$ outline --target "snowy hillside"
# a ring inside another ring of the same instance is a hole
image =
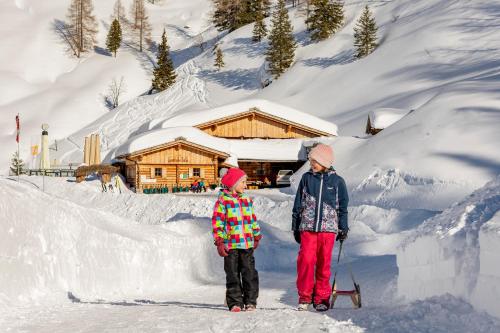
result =
[[[489,40],[493,41],[497,33],[486,26],[474,29],[467,26],[495,18],[496,11],[487,11],[489,1],[463,3],[438,0],[421,0],[416,2],[394,1],[372,3],[372,8],[379,26],[380,47],[368,57],[357,61],[353,59],[352,28],[365,2],[345,3],[347,24],[336,36],[323,42],[311,44],[305,31],[303,10],[290,8],[290,13],[299,45],[294,66],[280,78],[264,89],[260,86],[260,78],[267,42],[251,43],[251,24],[220,38],[220,43],[226,65],[220,72],[214,71],[214,54],[210,48],[178,68],[179,81],[171,89],[158,95],[141,97],[126,103],[60,142],[54,158],[67,162],[78,162],[82,157],[83,138],[90,133],[100,132],[104,151],[116,148],[132,137],[158,127],[163,122],[175,126],[173,120],[179,114],[196,111],[207,113],[211,108],[247,98],[262,98],[328,119],[338,125],[340,136],[334,147],[338,152],[337,169],[349,179],[349,186],[359,194],[358,199],[368,203],[383,201],[389,204],[441,210],[483,185],[500,171],[500,155],[496,154],[499,140],[496,83],[493,79],[496,68],[485,48]],[[381,108],[394,108],[413,111],[376,136],[366,136],[364,132],[369,112]]]
[[[114,0],[93,0],[99,28],[97,49],[78,60],[67,56],[53,29],[55,20],[64,20],[69,0],[0,0],[0,174],[5,175],[15,148],[15,114],[21,115],[21,157],[30,163],[30,144],[39,141],[41,123],[50,124],[51,157],[64,165],[82,163],[84,136],[99,133],[103,158],[108,162],[119,154],[156,145],[180,135],[235,156],[242,152],[278,159],[300,150],[300,141],[247,140],[218,139],[189,126],[208,119],[264,105],[300,123],[296,110],[322,118],[314,124],[324,126],[338,137],[323,139],[334,147],[335,168],[346,181],[350,198],[349,215],[350,233],[340,265],[336,265],[337,245],[332,266],[339,271],[340,285],[350,288],[349,265],[362,287],[363,309],[351,310],[349,300],[341,300],[341,308],[322,315],[313,312],[297,313],[295,278],[297,247],[290,232],[291,211],[298,179],[309,167],[308,162],[293,176],[291,188],[250,191],[264,237],[255,257],[261,280],[258,312],[231,315],[223,305],[225,274],[211,237],[210,220],[216,193],[150,195],[131,193],[101,193],[98,180],[75,184],[74,179],[21,176],[19,184],[14,177],[0,177],[0,330],[30,332],[168,331],[227,332],[237,327],[250,332],[500,332],[500,272],[497,264],[500,247],[499,193],[500,185],[500,115],[498,50],[500,7],[494,0],[429,0],[345,1],[346,24],[335,36],[319,43],[311,43],[304,23],[305,9],[288,7],[298,45],[293,66],[277,80],[262,89],[267,41],[251,42],[252,23],[230,33],[217,31],[210,22],[211,0],[165,0],[155,5],[147,3],[155,41],[165,27],[178,81],[165,92],[148,95],[155,54],[149,50],[141,54],[126,40],[116,59],[103,51]],[[354,60],[353,27],[364,6],[369,4],[378,25],[379,47],[365,59]],[[365,134],[368,114],[397,109],[397,120],[375,136]],[[127,88],[120,105],[110,112],[103,102],[110,80],[123,76]],[[216,72],[212,46],[218,42],[226,65]],[[131,0],[122,0],[128,12]]]
[[[95,18],[99,24],[96,51],[85,55],[80,59],[73,58],[64,52],[65,47],[54,30],[55,21],[65,21],[70,0],[37,1],[33,0],[0,0],[1,27],[0,34],[2,41],[0,48],[0,113],[4,116],[0,120],[0,173],[6,173],[12,153],[16,150],[14,117],[20,113],[22,130],[21,143],[21,156],[29,162],[30,145],[39,141],[41,123],[48,123],[51,141],[64,138],[100,117],[109,113],[104,100],[108,93],[108,88],[113,78],[124,78],[125,90],[121,103],[145,93],[150,88],[151,76],[155,55],[149,51],[141,53],[131,44],[131,37],[124,33],[124,44],[114,59],[105,50],[105,41],[112,15],[114,0],[93,1]],[[157,42],[164,27],[167,32],[172,51],[176,56],[176,63],[180,64],[198,53],[195,37],[202,33],[208,39],[212,34],[208,19],[210,5],[207,0],[173,1],[169,0],[160,5],[146,4],[152,28],[152,39]],[[121,0],[128,14],[132,0]]]

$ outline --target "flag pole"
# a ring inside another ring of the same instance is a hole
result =
[[[19,135],[20,126],[19,125],[19,114],[18,112],[16,119],[17,134],[16,132],[17,138],[16,137],[17,145],[17,181],[19,182],[20,175],[19,164],[20,157],[19,146],[20,146],[19,143],[20,140]]]

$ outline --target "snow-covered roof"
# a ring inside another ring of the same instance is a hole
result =
[[[262,112],[285,120],[291,122],[333,135],[337,135],[337,126],[333,123],[327,121],[307,113],[263,99],[251,99],[236,103],[201,111],[194,111],[180,114],[166,120],[160,125],[163,128],[178,126],[195,126],[227,117],[233,116],[248,111],[253,108],[257,108]]]
[[[224,139],[212,136],[194,127],[171,127],[173,128],[160,129],[149,131],[133,137],[115,150],[113,158],[123,155],[132,154],[139,151],[172,142],[181,137],[188,141],[211,149],[220,151],[229,154],[230,152],[230,144]]]
[[[171,128],[159,129],[150,131],[131,138],[127,142],[116,149],[112,154],[112,158],[130,154],[174,141],[181,137],[187,141],[198,145],[225,153],[229,155],[226,161],[228,164],[237,165],[237,160],[259,160],[282,161],[290,161],[303,160],[306,158],[305,153],[302,148],[303,139],[271,139],[267,140],[263,139],[235,140],[214,137],[194,127],[173,127]]]
[[[369,113],[369,117],[372,128],[379,129],[384,129],[388,127],[398,121],[411,111],[405,109],[389,108],[380,108],[374,110]]]

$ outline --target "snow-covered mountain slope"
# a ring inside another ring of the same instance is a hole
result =
[[[48,123],[51,141],[64,138],[104,115],[110,114],[104,99],[108,94],[108,88],[113,78],[124,78],[125,91],[120,99],[122,103],[136,97],[149,89],[155,55],[150,52],[139,53],[133,45],[130,33],[124,33],[124,42],[115,59],[105,52],[105,41],[111,19],[115,0],[92,1],[99,30],[95,51],[87,53],[79,60],[65,53],[65,48],[54,29],[55,22],[65,20],[70,1],[66,0],[39,1],[35,0],[0,0],[0,18],[2,23],[0,27],[0,84],[2,88],[0,92],[0,173],[6,173],[12,153],[16,150],[14,117],[19,112],[21,119],[21,156],[29,162],[30,145],[39,141],[41,123]],[[154,41],[158,40],[164,27],[167,31],[170,45],[179,65],[199,53],[196,36],[201,34],[209,39],[213,31],[208,20],[210,5],[208,0],[170,0],[158,5],[146,4],[153,30],[152,35]],[[132,0],[121,0],[128,15]]]
[[[323,42],[311,44],[305,31],[303,10],[289,8],[299,46],[294,66],[279,79],[262,90],[260,78],[267,42],[251,43],[251,24],[219,38],[226,65],[219,73],[213,68],[214,56],[211,48],[178,68],[180,81],[168,91],[153,96],[141,97],[125,104],[69,137],[55,157],[67,162],[81,161],[83,137],[97,131],[103,138],[103,150],[112,149],[136,135],[152,129],[161,122],[184,112],[210,112],[210,108],[248,98],[268,99],[331,120],[339,126],[340,139],[333,145],[337,152],[337,168],[346,178],[360,200],[441,210],[481,186],[500,172],[500,158],[497,147],[500,137],[497,127],[499,120],[496,74],[496,63],[489,51],[498,33],[486,23],[499,15],[489,1],[453,2],[440,0],[398,1],[376,2],[364,1],[346,4],[346,25],[336,36]],[[365,4],[370,4],[379,26],[380,45],[373,54],[361,60],[353,60],[352,31],[357,17]],[[363,135],[369,112],[378,108],[394,108],[414,110],[376,136]],[[368,187],[375,191],[364,191]]]

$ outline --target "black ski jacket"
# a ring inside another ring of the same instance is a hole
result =
[[[349,199],[345,182],[343,178],[337,175],[333,168],[321,173],[315,173],[311,170],[307,172],[303,175],[299,184],[295,199],[292,216],[292,230],[297,231],[330,232],[336,233],[340,230],[348,231],[348,213],[347,208]]]

